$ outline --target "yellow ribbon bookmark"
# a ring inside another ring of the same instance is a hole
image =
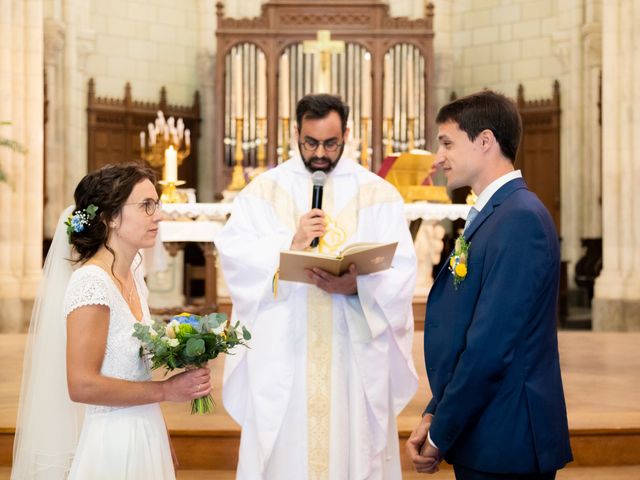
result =
[[[279,276],[279,268],[274,275],[272,281],[272,289],[274,297],[275,300],[277,297],[278,286]]]

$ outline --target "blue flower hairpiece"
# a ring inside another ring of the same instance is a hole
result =
[[[68,217],[64,224],[67,226],[67,233],[70,242],[72,233],[80,233],[84,231],[85,227],[91,225],[90,221],[94,219],[98,210],[97,205],[89,204],[86,209],[78,210]]]

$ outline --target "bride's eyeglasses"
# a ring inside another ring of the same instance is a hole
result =
[[[145,213],[149,216],[155,215],[156,210],[162,209],[162,202],[159,200],[155,200],[148,198],[141,202],[131,203],[126,203],[123,205],[138,205],[144,208]]]

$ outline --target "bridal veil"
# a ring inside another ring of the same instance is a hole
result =
[[[68,393],[66,373],[66,319],[63,313],[63,305],[66,288],[72,273],[72,251],[68,241],[64,222],[72,212],[73,207],[69,207],[62,214],[57,224],[56,232],[44,265],[43,274],[34,305],[25,350],[22,379],[14,445],[11,480],[62,480],[67,478],[81,429],[84,406],[71,401]]]

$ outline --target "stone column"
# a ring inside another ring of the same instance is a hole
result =
[[[602,26],[600,22],[600,13],[582,26],[583,42],[583,56],[584,60],[583,81],[584,86],[582,124],[585,132],[584,139],[583,164],[582,173],[581,230],[582,238],[598,238],[602,236],[601,178],[602,174],[602,141],[600,99],[600,86],[602,66]],[[588,12],[601,12],[601,9],[588,9]]]
[[[601,159],[599,114],[598,110],[599,74],[602,63],[602,53],[600,48],[601,28],[600,20],[601,0],[571,0],[560,4],[557,18],[557,30],[553,37],[554,52],[561,65],[560,89],[561,93],[561,174],[562,258],[569,262],[569,280],[572,285],[576,263],[582,256],[581,238],[596,238],[601,236],[601,207],[600,203]]]
[[[581,219],[580,208],[582,196],[582,183],[578,178],[584,171],[582,160],[584,156],[584,136],[582,128],[583,81],[582,70],[582,46],[581,27],[583,19],[582,0],[570,0],[561,4],[557,18],[557,30],[553,37],[554,52],[561,65],[560,91],[561,95],[561,164],[560,168],[561,182],[561,219],[562,259],[569,262],[568,276],[570,284],[573,284],[574,268],[582,253],[580,244],[581,228]]]
[[[435,87],[434,91],[435,99],[435,110],[434,114],[444,105],[450,101],[450,97],[453,87],[453,82],[454,52],[452,38],[452,14],[453,0],[440,0],[435,4],[434,23],[434,31],[438,33],[434,38],[435,72]],[[432,141],[432,151],[436,150],[437,144],[435,137]]]
[[[593,330],[640,330],[640,196],[637,191],[640,184],[640,171],[638,157],[640,150],[640,113],[637,107],[640,103],[640,31],[637,27],[640,21],[640,0],[605,0],[603,4],[603,182],[603,270],[596,281],[593,305]]]
[[[207,0],[199,0],[198,6],[199,14],[198,64],[198,83],[200,90],[200,109],[202,120],[200,131],[201,137],[197,146],[199,154],[198,176],[199,180],[197,192],[197,198],[199,202],[214,202],[215,171],[214,154],[214,134],[216,130],[216,117],[214,109],[215,80],[215,31],[216,19],[214,2]]]
[[[82,81],[82,76],[79,70],[78,51],[78,19],[83,2],[76,0],[64,0],[62,7],[65,30],[65,43],[63,53],[63,96],[60,100],[64,125],[62,133],[63,143],[63,151],[66,173],[64,185],[64,191],[73,193],[75,187],[79,181],[87,172],[87,158],[86,149],[81,146],[85,145],[86,129],[86,98]]]
[[[0,146],[0,165],[8,177],[8,182],[0,184],[0,331],[7,332],[20,331],[27,322],[40,276],[42,262],[43,146],[43,7],[41,2],[13,2],[9,0],[0,0],[0,95],[5,100],[0,103],[0,121],[12,121],[11,126],[0,128],[1,136],[21,142],[28,150],[25,156]]]
[[[63,150],[64,141],[61,133],[64,123],[61,117],[61,109],[60,102],[62,90],[62,77],[61,73],[62,55],[64,44],[64,27],[59,19],[46,18],[44,24],[44,37],[46,82],[48,106],[47,112],[45,156],[46,162],[44,221],[44,238],[52,238],[55,232],[58,217],[66,205],[64,185],[65,168]]]

